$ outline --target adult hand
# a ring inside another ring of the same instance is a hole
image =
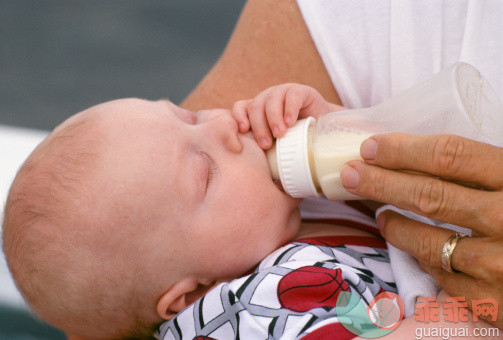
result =
[[[341,172],[342,183],[351,193],[374,200],[388,203],[430,218],[472,229],[472,237],[461,239],[452,254],[452,268],[458,272],[450,273],[442,269],[441,256],[443,245],[453,233],[452,231],[420,223],[393,212],[386,212],[378,216],[377,222],[383,236],[393,245],[417,258],[423,269],[430,273],[451,296],[465,296],[467,301],[491,298],[496,300],[500,306],[497,320],[485,319],[498,327],[503,327],[503,149],[452,135],[413,136],[402,134],[375,135],[362,144],[361,155],[365,161],[352,161]],[[408,172],[394,170],[408,170]]]

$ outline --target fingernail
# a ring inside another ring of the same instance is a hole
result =
[[[377,141],[371,138],[369,138],[364,141],[361,145],[360,154],[361,152],[361,157],[365,160],[374,160],[376,156],[377,145]]]
[[[347,165],[345,165],[341,171],[340,178],[342,183],[345,188],[350,189],[355,189],[358,185],[359,180],[359,176],[358,172],[354,167]]]
[[[242,131],[244,131],[246,127],[244,123],[239,123],[239,129]]]
[[[279,129],[278,126],[274,125],[272,128],[272,131],[275,136],[279,133]]]
[[[288,115],[286,116],[285,116],[284,120],[287,125],[289,125],[291,123],[292,119],[293,118],[289,115]]]
[[[386,215],[383,213],[382,213],[378,215],[376,219],[376,223],[382,235],[383,228],[386,220]]]
[[[268,139],[264,137],[260,139],[259,142],[260,146],[263,147],[267,147],[269,143]]]

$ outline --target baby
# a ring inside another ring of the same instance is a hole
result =
[[[277,138],[300,116],[316,115],[336,109],[314,90],[305,86],[287,84],[266,90],[253,100],[238,102],[232,111],[219,109],[190,112],[164,100],[121,99],[98,105],[73,116],[56,128],[33,152],[20,169],[9,193],[3,225],[4,251],[12,274],[25,299],[38,316],[68,333],[95,339],[148,337],[164,319],[171,318],[219,282],[239,277],[256,265],[264,257],[299,233],[300,220],[298,208],[299,200],[289,197],[272,182],[265,155],[248,130],[252,128],[261,145],[267,148],[272,142],[271,130]]]
[[[296,84],[284,84],[266,90],[253,99],[237,102],[231,110],[218,109],[190,112],[164,100],[121,99],[95,106],[70,118],[55,129],[33,152],[20,169],[8,196],[3,224],[3,247],[10,270],[26,301],[39,317],[78,339],[149,339],[160,326],[159,336],[169,340],[175,332],[181,338],[224,332],[226,324],[234,323],[230,333],[219,333],[221,339],[236,338],[240,331],[247,337],[298,338],[302,335],[353,337],[352,333],[340,324],[335,307],[339,292],[354,292],[367,306],[382,291],[396,291],[384,242],[373,235],[378,234],[371,211],[358,217],[353,210],[347,213],[352,219],[341,219],[347,206],[327,206],[328,202],[315,201],[312,206],[321,219],[315,220],[312,214],[301,222],[298,204],[307,212],[306,203],[288,196],[273,183],[263,149],[271,147],[274,137],[281,137],[297,119],[342,109],[327,102],[312,88]],[[402,331],[413,331],[413,318],[403,321]],[[226,283],[249,272],[261,262],[254,274]],[[224,312],[217,309],[219,302],[230,308]],[[207,320],[215,311],[219,317]]]

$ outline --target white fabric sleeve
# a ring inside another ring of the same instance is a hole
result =
[[[414,306],[418,297],[437,296],[441,288],[437,283],[433,277],[421,269],[416,259],[410,255],[398,249],[388,242],[387,243],[391,266],[397,286],[399,296],[403,299],[404,303],[406,318],[414,313]],[[396,212],[411,219],[427,224],[444,228],[471,235],[471,230],[454,225],[440,222],[419,215],[390,205],[386,205],[376,210],[376,217],[384,211],[389,210]],[[439,258],[442,255],[438,254]]]

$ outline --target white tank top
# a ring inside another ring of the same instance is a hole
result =
[[[463,61],[474,65],[489,81],[503,103],[503,0],[297,0],[304,19],[319,53],[344,106],[351,108],[360,108],[373,106],[459,61]],[[412,257],[393,247],[389,247],[390,261],[400,295],[404,302],[407,316],[413,314],[416,298],[420,296],[436,296],[439,288],[433,278],[423,272]],[[354,220],[353,216],[343,213],[345,219]]]
[[[503,102],[503,1],[497,0],[297,0],[306,24],[344,106],[351,108],[359,108],[372,106],[410,87],[458,61],[464,61],[473,65],[488,79],[498,95],[499,99]]]

